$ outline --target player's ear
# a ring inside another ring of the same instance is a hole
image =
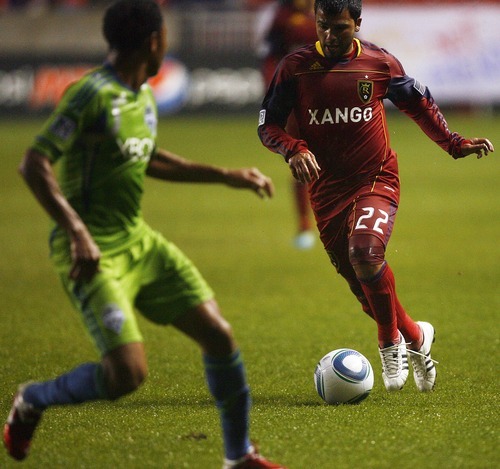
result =
[[[160,36],[158,32],[157,31],[153,31],[149,37],[146,40],[148,44],[149,51],[153,53],[157,51],[160,46]]]
[[[355,31],[358,32],[360,31],[361,24],[362,20],[362,18],[358,18],[355,23]]]

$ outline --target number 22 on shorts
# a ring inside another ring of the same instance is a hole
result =
[[[385,211],[381,209],[377,209],[377,215],[375,212],[375,208],[371,207],[364,207],[360,209],[366,213],[360,216],[356,224],[355,229],[356,230],[371,229],[367,225],[368,221],[373,219],[375,215],[379,216],[375,221],[372,229],[382,234],[384,234],[383,228],[379,227],[383,224],[387,224],[389,220],[389,214]]]

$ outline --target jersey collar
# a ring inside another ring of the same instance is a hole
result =
[[[355,41],[357,50],[356,55],[354,58],[358,58],[361,53],[361,45],[360,41],[356,38],[354,38],[354,43]],[[326,58],[324,52],[320,43],[320,41],[315,42],[315,46],[317,51],[321,56]]]

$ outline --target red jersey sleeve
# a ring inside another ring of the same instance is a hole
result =
[[[456,159],[462,157],[461,150],[461,146],[467,140],[455,132],[451,132],[443,115],[427,87],[411,77],[405,75],[392,78],[389,84],[387,96],[397,107],[415,121],[427,136]]]
[[[274,75],[262,104],[262,108],[259,115],[259,121],[258,134],[264,146],[273,152],[280,154],[284,157],[286,161],[297,152],[307,150],[307,143],[303,140],[294,138],[285,131],[285,127],[289,116],[293,109],[296,97],[296,80],[286,61],[281,61]]]

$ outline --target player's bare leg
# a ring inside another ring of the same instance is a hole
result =
[[[101,364],[95,363],[85,363],[53,380],[42,382],[25,383],[19,386],[9,415],[4,427],[3,437],[4,443],[9,453],[13,458],[21,460],[27,457],[35,431],[41,419],[43,411],[49,407],[55,405],[75,404],[98,399],[115,399],[131,392],[138,388],[145,378],[147,373],[147,368],[143,343],[130,343],[117,348],[108,353],[103,359]]]
[[[209,389],[215,399],[220,413],[225,449],[225,458],[223,467],[228,469],[237,468],[279,468],[284,467],[268,461],[259,454],[251,443],[249,437],[249,423],[250,395],[246,380],[244,365],[239,351],[235,342],[230,324],[222,316],[215,300],[210,300],[189,311],[175,321],[173,325],[198,343],[202,349],[206,376]]]
[[[111,351],[103,357],[102,364],[107,398],[112,399],[116,399],[134,391],[141,385],[146,378],[148,370],[147,365],[147,361],[143,342],[136,342],[123,345]]]

